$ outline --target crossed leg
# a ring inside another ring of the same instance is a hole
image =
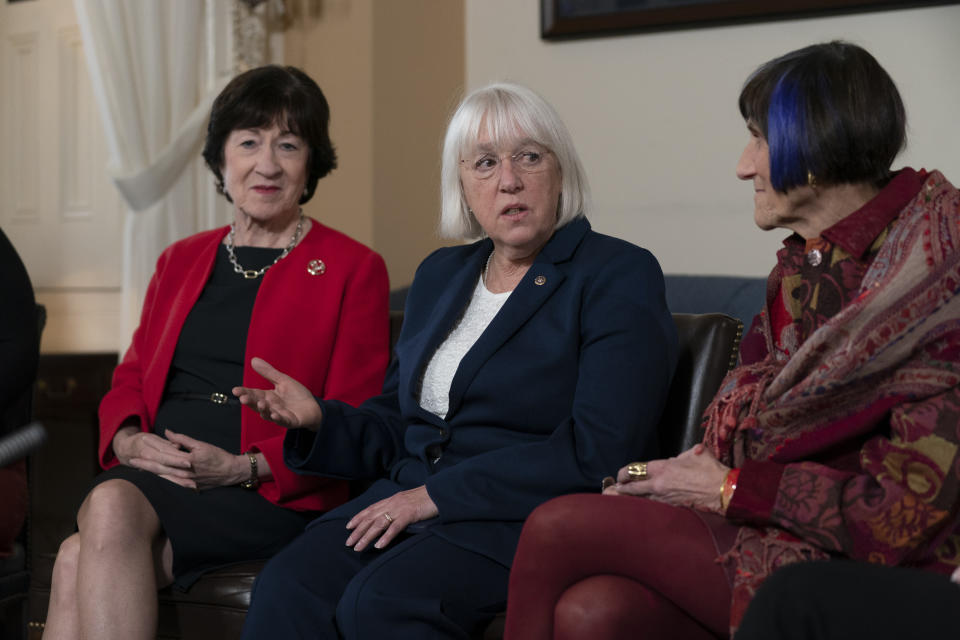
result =
[[[729,620],[730,589],[709,529],[693,511],[642,498],[588,494],[575,494],[554,499],[535,509],[524,526],[510,577],[505,639],[554,640],[622,638],[640,633],[647,638],[705,638],[726,637]]]
[[[157,514],[145,496],[132,484],[122,479],[112,479],[95,486],[83,501],[78,516],[78,531],[62,543],[55,562],[48,615],[43,638],[49,640],[101,639],[151,639],[155,636],[157,620],[157,589],[172,583],[172,546],[162,531]]]

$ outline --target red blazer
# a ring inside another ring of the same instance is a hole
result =
[[[259,356],[307,386],[316,396],[339,399],[355,406],[380,391],[389,355],[388,279],[383,258],[360,243],[313,220],[311,229],[289,255],[265,272],[252,312],[246,347],[243,385],[262,388],[269,383],[250,368],[251,357]],[[119,464],[110,445],[121,424],[130,417],[138,417],[143,431],[152,430],[174,352],[183,324],[210,276],[218,248],[229,228],[225,227],[193,235],[168,247],[160,257],[145,298],[140,324],[123,359],[114,372],[112,387],[101,402],[99,460],[104,469]],[[282,442],[286,431],[245,406],[241,413],[241,451],[262,451],[270,466],[274,478],[260,486],[259,493],[272,502],[296,510],[327,510],[347,500],[347,485],[341,481],[295,474],[283,462]],[[307,271],[311,260],[323,260],[326,270],[315,276]]]

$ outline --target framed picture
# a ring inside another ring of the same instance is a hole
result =
[[[781,0],[775,3],[768,0],[541,0],[541,37],[545,39],[560,39],[576,37],[591,37],[630,32],[709,26],[751,21],[781,19],[790,16],[826,15],[891,8],[945,4],[956,4],[956,2],[913,0]]]

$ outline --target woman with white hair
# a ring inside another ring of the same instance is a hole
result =
[[[592,231],[586,217],[588,183],[568,132],[552,107],[528,88],[500,83],[475,91],[462,102],[449,124],[443,150],[441,231],[450,238],[475,242],[434,251],[419,267],[407,299],[404,324],[382,394],[355,409],[341,402],[316,399],[299,383],[257,358],[252,366],[275,386],[267,391],[236,387],[234,394],[266,418],[290,429],[284,442],[286,464],[297,472],[358,480],[371,484],[359,497],[312,522],[302,536],[269,562],[256,583],[243,637],[380,638],[464,637],[477,633],[505,604],[509,569],[524,519],[538,504],[560,494],[597,489],[607,470],[657,451],[655,430],[676,361],[676,332],[665,303],[662,273],[654,256],[639,247]]]

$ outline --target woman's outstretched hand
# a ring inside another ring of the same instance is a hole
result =
[[[273,389],[253,389],[241,386],[232,388],[232,394],[239,399],[241,403],[254,409],[264,418],[286,428],[304,428],[315,431],[319,429],[322,419],[322,411],[312,394],[306,387],[291,377],[277,370],[267,362],[259,358],[252,358],[251,365],[254,370],[274,385]]]
[[[720,492],[729,468],[722,464],[700,443],[673,458],[648,461],[647,466],[647,475],[645,479],[632,479],[625,466],[618,471],[617,483],[603,490],[605,494],[642,496],[674,505],[689,507],[703,511],[721,513]]]

